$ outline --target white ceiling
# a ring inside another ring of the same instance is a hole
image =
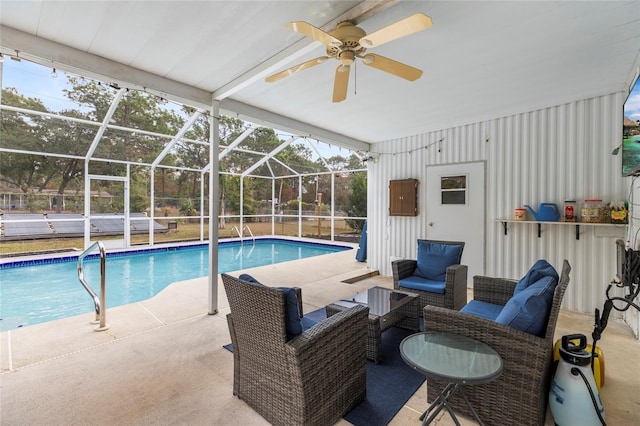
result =
[[[519,2],[495,1],[177,1],[48,1],[0,0],[0,51],[40,62],[158,91],[178,100],[190,99],[193,106],[206,104],[213,96],[220,101],[224,111],[234,111],[242,117],[278,126],[282,130],[294,129],[327,140],[362,149],[358,141],[374,143],[537,109],[629,89],[640,63],[640,1],[541,1]],[[340,21],[350,17],[369,33],[420,11],[432,17],[434,27],[370,50],[424,70],[422,78],[412,83],[358,63],[352,71],[347,100],[337,104],[330,102],[337,61],[332,60],[274,83],[265,83],[264,76],[326,53],[323,46],[285,28],[286,22],[302,20],[329,31]]]

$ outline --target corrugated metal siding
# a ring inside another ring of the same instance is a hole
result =
[[[632,209],[630,216],[630,238],[629,240],[632,247],[637,250],[640,250],[640,179],[634,179],[632,185],[632,195],[629,201],[630,208]],[[625,313],[625,320],[632,328],[636,336],[640,339],[640,314],[635,308],[630,308]],[[635,302],[640,303],[636,298]]]
[[[374,149],[380,155],[376,163],[369,163],[369,202],[368,233],[370,267],[379,269],[382,275],[391,275],[390,257],[415,258],[416,239],[426,237],[426,223],[423,214],[413,218],[388,216],[388,182],[392,179],[416,178],[424,183],[427,165],[482,161],[487,163],[486,221],[486,276],[521,277],[535,260],[545,257],[559,270],[565,257],[572,264],[571,282],[564,300],[564,308],[582,312],[592,312],[597,307],[602,308],[606,285],[615,274],[615,238],[595,237],[593,227],[581,226],[580,240],[575,240],[575,226],[543,225],[542,237],[538,239],[536,224],[509,224],[508,235],[504,235],[502,224],[494,219],[512,217],[514,208],[527,204],[537,207],[540,202],[553,202],[562,207],[564,199],[601,198],[606,201],[628,199],[630,180],[621,177],[621,156],[612,156],[611,152],[621,140],[622,107],[625,97],[622,92],[545,109],[377,144]],[[419,196],[420,210],[424,212],[424,195]]]

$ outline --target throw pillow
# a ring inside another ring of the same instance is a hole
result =
[[[256,284],[258,284],[262,285],[259,281],[250,275],[248,274],[241,274],[238,278],[244,281]]]
[[[517,329],[540,337],[544,337],[557,280],[550,276],[545,276],[540,279],[523,290],[509,300],[495,320],[496,323],[507,325]]]
[[[285,292],[285,317],[287,338],[291,339],[299,335],[303,332],[303,325],[299,313],[299,307],[297,294],[294,288],[282,287],[275,287],[273,288]],[[239,279],[253,284],[262,286],[263,284],[249,274],[240,274]]]
[[[459,245],[444,244],[425,241],[418,241],[417,268],[413,275],[431,280],[438,281],[445,281],[446,277],[446,271],[449,266],[460,264],[462,254],[463,246]]]
[[[541,260],[536,261],[526,274],[521,278],[514,289],[514,296],[520,292],[543,277],[548,276],[553,277],[557,281],[560,279],[555,269],[544,259],[539,259]]]

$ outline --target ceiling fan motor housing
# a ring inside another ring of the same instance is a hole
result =
[[[335,29],[329,33],[343,43],[339,46],[327,46],[327,55],[338,59],[344,64],[351,64],[356,56],[362,55],[367,49],[360,45],[359,40],[366,35],[366,32],[362,29],[358,27],[351,21],[344,21],[339,23]],[[349,51],[349,54],[344,55],[342,54]]]

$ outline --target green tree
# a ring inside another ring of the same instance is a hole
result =
[[[351,181],[351,193],[349,197],[349,206],[347,213],[349,217],[367,217],[367,175],[363,172],[352,174]],[[364,219],[347,219],[346,221],[349,226],[357,232],[361,232],[364,224]]]
[[[180,207],[179,211],[182,216],[194,216],[198,213],[197,212],[191,199],[185,199],[187,200],[183,201]]]
[[[44,115],[3,111],[1,125],[2,136],[0,143],[6,148],[37,153],[70,154],[76,158],[34,154],[3,153],[0,157],[0,180],[21,189],[25,193],[55,188],[59,196],[71,189],[82,191],[86,155],[100,128],[77,121],[66,121]],[[90,174],[124,176],[128,167],[123,161],[131,163],[131,211],[142,211],[149,208],[150,173],[146,165],[153,162],[195,110],[184,105],[179,111],[165,100],[141,91],[127,90],[120,98],[88,164]],[[277,196],[281,206],[298,197],[299,183],[296,173],[303,173],[303,203],[315,202],[317,190],[323,193],[323,204],[327,207],[332,194],[339,205],[346,205],[348,189],[343,179],[331,195],[330,175],[322,175],[327,169],[342,170],[354,161],[354,156],[347,159],[339,155],[328,159],[328,164],[319,159],[313,160],[313,152],[303,141],[296,141],[244,177],[244,214],[251,214],[265,208],[265,201]],[[201,112],[194,123],[161,162],[161,166],[176,166],[178,169],[156,168],[154,186],[159,202],[179,208],[188,200],[199,205],[201,184],[207,186],[208,182],[199,171],[209,163],[210,116]],[[67,74],[68,88],[63,91],[66,97],[78,106],[60,111],[48,111],[42,101],[19,94],[15,88],[2,89],[2,103],[34,111],[53,113],[98,124],[105,120],[119,89],[114,86]],[[279,148],[288,137],[277,134],[273,129],[259,128],[242,141],[236,150],[229,152],[220,162],[220,169],[235,174],[243,174],[265,155]],[[219,175],[221,211],[238,214],[240,202],[240,177]],[[249,127],[240,119],[222,116],[218,122],[222,149],[232,143]],[[97,181],[93,189],[110,191],[109,183]],[[274,195],[271,178],[290,176],[278,180]],[[113,203],[107,203],[104,208],[113,209]],[[64,203],[56,202],[56,208],[61,209]]]
[[[43,118],[38,115],[27,115],[11,111],[2,111],[0,125],[0,143],[3,148],[37,152],[43,150],[43,141],[46,140],[45,130],[42,125]],[[7,153],[3,152],[0,156],[0,180],[21,189],[25,194],[30,192],[40,184],[40,171],[46,166],[47,158],[41,155],[28,155],[17,153]],[[43,112],[48,111],[41,101],[35,98],[28,98],[18,93],[15,88],[2,89],[2,103],[8,105]]]

